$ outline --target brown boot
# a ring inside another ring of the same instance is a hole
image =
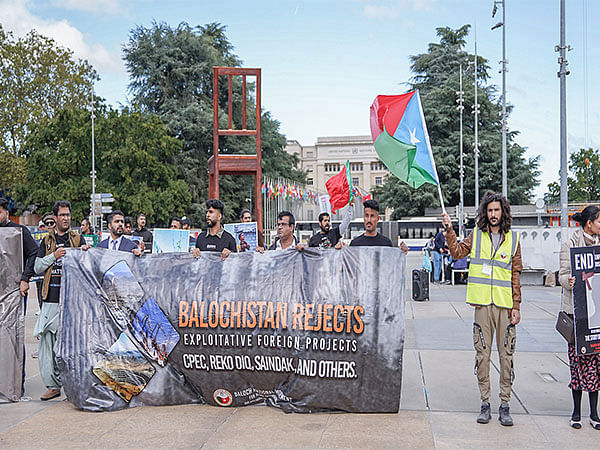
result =
[[[39,398],[43,401],[51,400],[52,399],[60,396],[61,394],[61,390],[59,389],[49,389]]]

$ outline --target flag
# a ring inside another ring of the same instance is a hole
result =
[[[349,161],[347,161],[340,172],[329,179],[326,183],[326,188],[330,197],[329,201],[330,201],[333,213],[335,214],[336,210],[345,207],[353,198],[352,181],[350,171]]]
[[[415,189],[426,183],[438,185],[439,181],[433,156],[418,90],[406,94],[389,96],[385,95],[378,95],[371,106],[370,111],[370,118],[371,132],[377,154],[391,173]]]

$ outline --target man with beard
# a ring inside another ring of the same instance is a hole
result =
[[[206,214],[207,230],[198,235],[195,246],[192,250],[194,257],[199,258],[202,251],[207,251],[220,252],[223,260],[231,253],[237,251],[235,238],[229,233],[225,231],[221,223],[223,215],[224,205],[219,199],[209,199],[206,203],[207,210]]]
[[[127,252],[131,252],[137,256],[141,256],[141,252],[136,243],[123,236],[124,230],[124,215],[121,211],[117,210],[111,213],[107,218],[107,223],[110,233],[110,237],[102,241],[98,244],[98,248],[102,248]]]
[[[42,288],[42,306],[34,330],[34,336],[39,339],[39,360],[40,374],[48,391],[41,396],[41,400],[46,401],[60,396],[62,385],[54,351],[59,318],[59,305],[62,270],[62,259],[66,253],[66,247],[80,247],[84,250],[88,249],[90,245],[84,245],[84,241],[78,232],[70,229],[71,217],[71,204],[67,201],[58,201],[54,204],[53,211],[56,218],[56,228],[49,231],[49,233],[41,242],[34,266],[35,273],[39,274],[44,273]]]
[[[146,218],[145,214],[138,214],[137,219],[137,228],[133,232],[132,236],[141,236],[144,244],[145,252],[151,252],[152,248],[153,235],[146,227]]]
[[[321,213],[318,219],[319,221],[320,231],[311,237],[309,241],[309,247],[317,247],[322,249],[334,247],[345,233],[353,216],[354,210],[354,200],[352,200],[339,227],[335,227],[331,228],[330,215],[326,212]]]
[[[379,211],[379,205],[377,201],[370,199],[363,202],[364,214],[363,218],[364,220],[365,233],[357,237],[351,241],[350,246],[382,246],[393,247],[391,240],[377,232],[377,224],[380,220]],[[404,253],[408,253],[408,249],[404,242],[400,242],[400,248]]]
[[[511,230],[512,220],[510,206],[507,199],[499,193],[486,192],[478,209],[475,229],[467,238],[458,243],[448,214],[442,214],[442,222],[447,231],[445,236],[450,252],[455,261],[470,255],[466,303],[475,307],[473,329],[473,340],[476,353],[475,369],[482,403],[477,422],[484,424],[490,422],[490,358],[494,334],[499,355],[500,369],[500,395],[499,420],[503,426],[513,426],[513,420],[510,415],[509,406],[512,384],[514,377],[513,358],[516,342],[516,326],[520,320],[520,305],[521,301],[520,274],[522,270],[522,260],[518,233]]]

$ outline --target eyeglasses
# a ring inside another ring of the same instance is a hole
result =
[[[44,222],[43,221],[44,225],[49,226],[53,226],[55,225],[55,221],[51,220],[49,220]]]
[[[280,228],[278,227],[284,228],[282,227],[290,226],[290,224],[289,223],[279,222],[278,222],[277,227]]]

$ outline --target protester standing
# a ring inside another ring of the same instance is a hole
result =
[[[289,248],[295,247],[299,250],[301,249],[295,236],[294,237],[295,225],[295,218],[291,212],[287,211],[282,211],[278,214],[277,225],[277,237],[267,250],[285,250]],[[257,246],[257,251],[261,251],[258,248]]]
[[[137,228],[133,232],[133,236],[141,236],[144,244],[145,252],[151,252],[152,250],[153,235],[146,227],[146,218],[145,214],[138,214],[136,222],[137,222]]]
[[[89,220],[87,218],[83,218],[85,219],[82,219],[80,227],[80,234],[83,235],[88,235],[92,234],[92,233]]]
[[[248,209],[242,209],[240,213],[240,221],[243,223],[247,223],[252,222],[252,218],[251,211]]]
[[[598,399],[598,392],[600,388],[600,354],[578,355],[574,344],[568,343],[568,350],[571,377],[569,385],[572,391],[573,405],[573,411],[570,422],[571,426],[577,429],[581,428],[581,403],[583,390],[589,393],[590,423],[595,429],[600,430],[600,420],[597,409]],[[574,312],[572,292],[576,277],[571,276],[570,248],[600,244],[600,209],[596,206],[588,206],[581,212],[576,213],[572,217],[580,226],[566,243],[561,248],[560,258],[559,281],[562,287],[561,300],[561,309],[572,318]]]
[[[486,192],[478,209],[475,229],[467,238],[458,243],[448,214],[442,213],[443,225],[447,231],[445,236],[451,256],[455,259],[460,259],[470,255],[467,291],[467,303],[475,307],[473,330],[473,337],[476,354],[475,371],[478,381],[482,404],[477,423],[487,423],[491,420],[490,397],[490,381],[489,377],[491,348],[495,333],[500,363],[500,395],[499,420],[503,426],[513,426],[509,405],[512,383],[514,379],[513,357],[516,343],[516,326],[520,320],[520,307],[521,299],[520,276],[522,269],[521,251],[518,232],[511,231],[512,219],[510,205],[505,197],[498,193]]]
[[[40,374],[48,391],[41,396],[41,400],[45,401],[59,396],[62,388],[54,349],[58,327],[59,315],[60,283],[62,275],[62,259],[66,252],[65,247],[82,247],[85,251],[90,247],[85,244],[80,234],[70,229],[71,217],[71,204],[67,201],[58,201],[54,204],[53,211],[57,219],[55,230],[50,230],[48,235],[41,242],[34,266],[35,273],[39,274],[44,273],[44,277],[42,289],[42,307],[34,329],[34,336],[39,338],[39,360]]]
[[[233,252],[237,252],[237,248],[235,238],[222,227],[222,220],[224,208],[224,204],[218,199],[209,199],[206,203],[207,210],[206,215],[207,230],[198,235],[195,246],[192,250],[194,257],[199,258],[202,251],[207,251],[220,252],[223,260]]]
[[[330,215],[326,212],[321,212],[318,218],[320,229],[320,231],[311,237],[309,241],[309,247],[317,247],[322,249],[334,247],[345,233],[348,228],[354,213],[354,200],[352,200],[346,210],[343,220],[339,226],[331,228]]]
[[[370,199],[363,202],[363,208],[364,212],[363,216],[365,232],[351,241],[350,246],[380,246],[393,247],[391,240],[385,236],[377,232],[377,225],[380,219],[379,212],[379,205],[377,201],[372,199]],[[400,242],[400,248],[404,253],[408,253],[408,248],[404,242]],[[335,248],[341,248],[341,242]]]
[[[132,236],[133,232],[133,229],[132,218],[128,216],[124,216],[124,225],[123,234],[127,236]]]
[[[26,314],[27,306],[27,293],[29,289],[29,280],[35,275],[34,270],[34,264],[38,250],[38,246],[27,227],[13,222],[9,220],[9,204],[8,200],[4,198],[0,198],[0,227],[11,227],[20,229],[22,238],[22,254],[23,270],[19,286],[20,292],[24,302],[24,314]],[[25,363],[26,357],[25,350],[23,354],[22,383],[21,397],[24,393],[25,371]]]
[[[169,228],[172,229],[182,229],[182,225],[181,221],[182,220],[177,217],[173,217],[170,222],[170,224]]]
[[[123,236],[124,232],[124,214],[118,210],[114,210],[107,218],[107,223],[110,233],[110,237],[103,240],[98,244],[98,248],[102,248],[121,251],[130,252],[138,256],[140,256],[142,252],[136,243],[126,237]]]

